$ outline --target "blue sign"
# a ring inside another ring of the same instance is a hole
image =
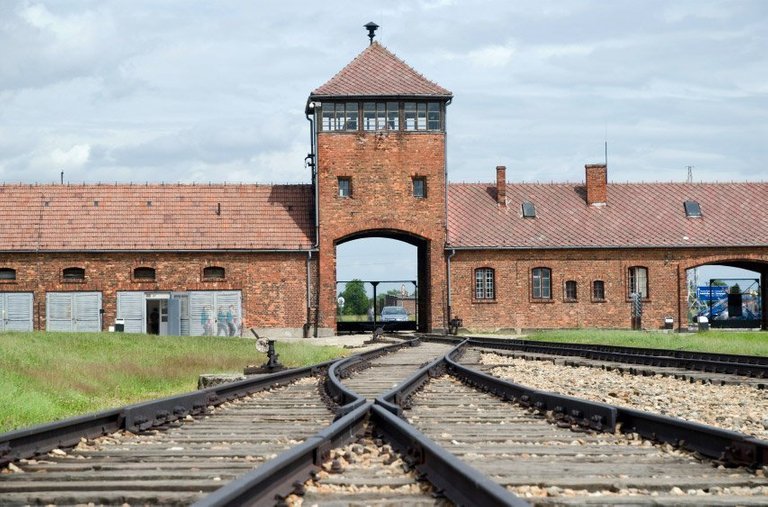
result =
[[[728,293],[728,287],[724,286],[698,286],[697,289],[697,298],[701,301],[717,300],[726,298]]]

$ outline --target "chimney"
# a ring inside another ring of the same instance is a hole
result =
[[[586,176],[586,200],[588,205],[593,206],[605,206],[607,202],[607,164],[585,164]]]
[[[497,202],[499,206],[506,207],[506,166],[496,166],[497,180]]]

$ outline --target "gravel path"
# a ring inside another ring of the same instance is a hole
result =
[[[494,353],[482,353],[480,363],[493,375],[535,388],[611,404],[624,406],[698,422],[751,435],[768,441],[768,391],[742,385],[719,386],[690,382],[662,376],[638,376],[593,368],[563,366],[555,365],[548,361],[518,359]]]

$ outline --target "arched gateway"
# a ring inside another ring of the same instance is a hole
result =
[[[446,239],[446,148],[445,113],[452,96],[449,91],[426,79],[378,43],[374,42],[330,80],[312,92],[308,99],[306,112],[313,125],[314,185],[318,252],[318,324],[320,335],[335,329],[336,301],[336,245],[353,239],[376,236],[403,240],[418,247],[419,299],[419,329],[425,331],[444,327],[446,319],[444,296],[446,277],[444,247]]]

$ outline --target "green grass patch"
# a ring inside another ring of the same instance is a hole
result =
[[[138,334],[108,333],[9,333],[0,333],[0,433],[23,427],[90,412],[194,390],[199,374],[240,372],[249,364],[261,365],[266,361],[266,355],[256,352],[255,343],[252,339],[220,337],[162,337]],[[329,346],[317,346],[301,343],[284,343],[277,341],[276,348],[280,362],[289,368],[307,365],[350,354],[344,348]]]
[[[666,349],[761,356],[768,356],[768,332],[752,331],[732,331],[714,330],[698,333],[668,333],[653,331],[608,330],[584,330],[563,330],[541,331],[531,333],[525,337],[531,340],[573,343],[613,345],[634,347]]]

